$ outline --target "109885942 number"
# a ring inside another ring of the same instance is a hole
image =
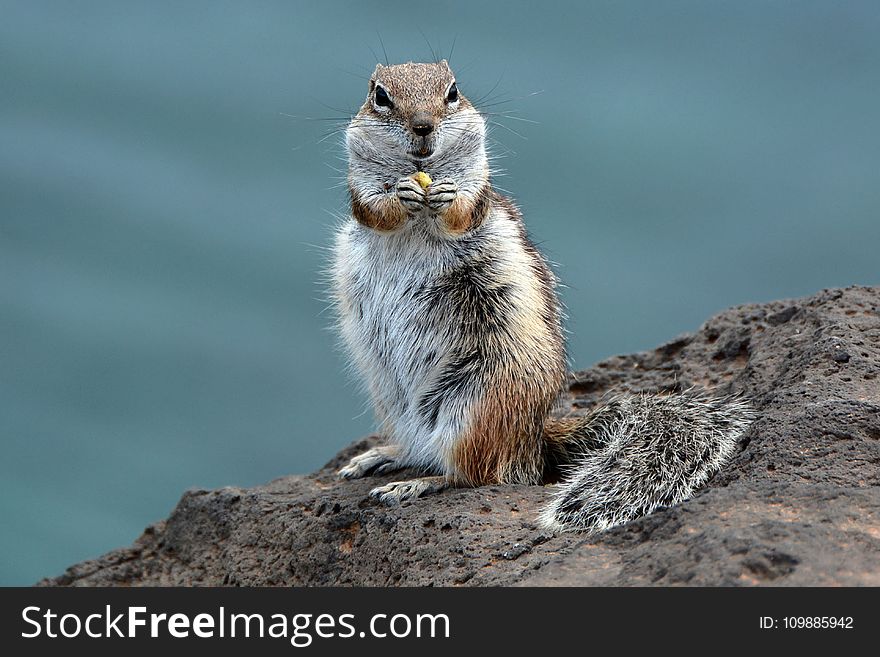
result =
[[[793,616],[782,618],[784,629],[853,629],[853,617],[836,617],[832,616],[812,617]]]

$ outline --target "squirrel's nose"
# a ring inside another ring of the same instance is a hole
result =
[[[412,125],[412,129],[415,134],[422,137],[426,136],[432,132],[435,126],[432,118],[429,115],[421,114],[413,117]]]

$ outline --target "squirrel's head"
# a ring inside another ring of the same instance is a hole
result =
[[[409,63],[389,66],[377,65],[370,79],[367,98],[349,127],[349,132],[356,130],[361,137],[367,137],[373,147],[400,150],[400,154],[416,161],[428,160],[461,141],[483,143],[485,128],[482,118],[458,89],[454,75],[445,59],[435,63]]]

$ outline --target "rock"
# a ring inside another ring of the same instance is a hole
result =
[[[40,585],[316,585],[880,585],[880,288],[855,287],[826,291],[805,299],[736,307],[711,318],[697,332],[680,337],[652,351],[611,358],[574,375],[560,413],[582,413],[609,390],[677,390],[696,385],[747,395],[759,410],[759,417],[745,437],[742,452],[693,499],[596,536],[547,534],[536,526],[536,513],[548,497],[548,488],[511,485],[455,490],[388,509],[367,497],[370,488],[401,476],[339,482],[333,471],[377,440],[373,437],[351,444],[314,475],[286,477],[252,489],[188,490],[168,519],[149,527],[134,545],[72,567]]]

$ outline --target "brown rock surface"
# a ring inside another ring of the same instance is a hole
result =
[[[376,439],[355,442],[314,475],[284,477],[261,487],[187,491],[169,518],[148,528],[134,545],[77,565],[41,585],[515,585],[880,585],[880,287],[827,290],[809,298],[735,307],[712,318],[699,329],[649,352],[613,357],[574,375],[561,412],[578,413],[610,389],[655,390],[705,386],[746,394],[760,411],[746,438],[743,451],[693,499],[597,536],[545,534],[534,520],[549,491],[543,487],[505,486],[454,490],[398,507],[381,507],[366,497],[370,488],[401,475],[350,482],[335,479],[334,469]]]

